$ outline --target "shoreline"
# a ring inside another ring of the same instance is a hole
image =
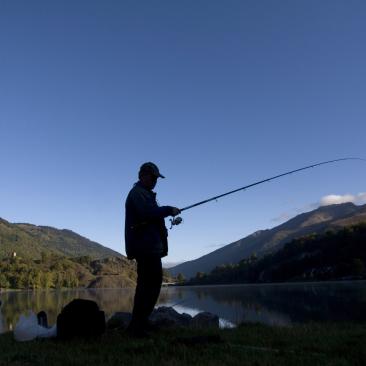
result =
[[[338,280],[314,281],[303,281],[277,282],[255,283],[247,283],[207,284],[178,284],[166,286],[162,286],[162,289],[180,287],[216,287],[239,286],[277,286],[292,285],[290,286],[299,285],[322,284],[338,284],[355,283],[359,283],[366,282],[365,278],[360,279]],[[80,287],[76,288],[51,288],[29,289],[0,289],[0,295],[7,292],[28,292],[47,291],[51,291],[90,290],[116,290],[135,289],[135,287],[108,287],[104,288],[98,287]]]
[[[224,283],[216,284],[180,284],[169,286],[170,287],[214,287],[237,286],[265,286],[298,285],[322,284],[333,284],[352,283],[356,283],[365,282],[366,284],[366,279],[362,279],[338,280],[315,281],[301,281],[279,282],[245,283],[230,283],[222,284]]]

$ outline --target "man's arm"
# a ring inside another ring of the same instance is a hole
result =
[[[158,206],[149,200],[142,194],[138,192],[134,192],[129,196],[130,203],[133,207],[142,221],[147,221],[156,219],[160,218],[164,218],[169,216],[173,216],[179,213],[179,209],[171,206]]]

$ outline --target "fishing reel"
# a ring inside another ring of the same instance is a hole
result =
[[[175,217],[171,219],[170,220],[171,224],[170,229],[174,228],[173,227],[173,226],[181,224],[183,221],[184,220],[180,217],[178,216],[176,217]]]

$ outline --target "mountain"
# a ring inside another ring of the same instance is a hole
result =
[[[310,281],[352,280],[366,278],[366,222],[333,230],[329,230],[321,234],[313,234],[293,240],[274,253],[266,255],[259,259],[254,256],[245,259],[236,264],[224,265],[217,267],[208,274],[200,274],[183,284],[188,285],[226,284],[239,283],[287,282]]]
[[[0,288],[22,289],[67,288],[81,287],[94,288],[119,288],[134,287],[136,283],[136,264],[121,254],[68,230],[60,230],[52,227],[18,223],[12,223],[0,218]],[[171,276],[164,269],[162,278],[166,282],[173,282]]]
[[[255,253],[258,258],[270,253],[276,252],[280,249],[288,242],[297,238],[308,235],[312,233],[322,233],[329,229],[334,229],[357,224],[357,223],[366,222],[366,205],[361,206],[357,206],[351,203],[346,203],[337,205],[323,206],[310,212],[301,214],[274,228],[265,230],[258,231],[244,238],[223,247],[192,261],[185,262],[169,269],[170,273],[175,276],[181,273],[187,278],[192,278],[199,272],[203,272],[208,273],[218,266],[225,264],[235,264]]]
[[[63,229],[62,230],[46,226],[39,226],[23,223],[12,223],[0,218],[0,259],[9,257],[14,251],[18,256],[34,259],[40,259],[43,253],[51,253],[63,256],[72,257],[76,257],[87,256],[94,259],[99,259],[109,257],[123,257],[121,254],[98,243],[92,241],[69,230]]]

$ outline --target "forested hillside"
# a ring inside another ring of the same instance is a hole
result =
[[[78,287],[115,288],[134,287],[136,283],[136,266],[134,261],[130,261],[119,253],[81,236],[69,230],[61,230],[45,226],[37,226],[29,224],[14,224],[0,218],[0,288],[23,289],[71,288]],[[164,270],[164,281],[171,282],[172,278]]]
[[[235,242],[222,247],[197,259],[185,262],[169,269],[170,273],[176,276],[180,273],[187,278],[193,277],[200,271],[208,273],[218,266],[225,264],[237,264],[243,258],[250,257],[253,252],[260,258],[268,254],[274,253],[279,250],[287,243],[295,239],[314,233],[320,234],[330,230],[337,230],[341,228],[360,223],[366,222],[366,205],[358,206],[351,203],[344,203],[334,205],[322,206],[312,211],[303,213],[272,229],[260,230],[246,237]]]
[[[98,260],[94,260],[87,256],[74,258],[69,258],[43,252],[41,258],[35,260],[19,257],[3,259],[0,263],[0,288],[25,289],[69,288],[82,287],[130,287],[135,285],[136,279],[135,263],[123,258],[114,257]],[[103,282],[103,286],[95,286],[95,284]]]
[[[237,264],[231,264],[218,266],[208,274],[199,271],[194,278],[186,283],[191,284],[245,283],[297,281],[311,281],[345,279],[358,279],[366,277],[366,222],[337,230],[329,230],[323,234],[313,234],[291,241],[274,254],[270,254],[258,259],[254,253],[249,257],[243,259]]]
[[[10,257],[14,252],[24,258],[36,259],[40,259],[43,252],[57,254],[62,256],[73,257],[89,256],[90,258],[97,259],[108,257],[122,257],[121,254],[77,234],[69,230],[62,230],[46,226],[39,226],[28,224],[16,223],[12,223],[0,218],[0,259]]]

